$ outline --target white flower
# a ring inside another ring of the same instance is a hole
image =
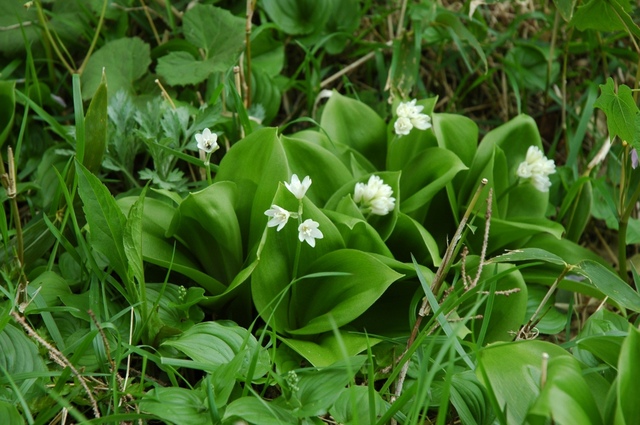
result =
[[[394,129],[396,134],[401,136],[404,135],[408,135],[413,127],[413,124],[412,124],[410,119],[406,117],[399,117],[394,124]]]
[[[542,192],[548,192],[551,183],[548,176],[556,172],[554,161],[545,157],[543,152],[537,147],[532,145],[528,149],[524,162],[520,163],[516,171],[517,175],[521,178],[526,179],[530,178],[533,185],[536,189]]]
[[[299,225],[298,229],[299,233],[298,237],[301,242],[306,241],[311,247],[315,247],[315,239],[322,239],[324,234],[318,229],[319,223],[311,219],[307,219]]]
[[[199,133],[195,134],[195,138],[197,142],[197,148],[207,153],[210,153],[220,148],[217,142],[218,137],[216,133],[212,133],[209,128],[205,128],[201,134]]]
[[[291,183],[284,182],[286,187],[297,199],[303,199],[312,182],[309,176],[305,177],[302,182],[301,182],[296,174],[292,174]]]
[[[410,119],[412,125],[416,128],[420,130],[426,130],[430,128],[431,128],[431,119],[428,115],[424,114],[419,114],[419,115]]]
[[[398,117],[404,117],[411,118],[416,116],[420,114],[424,107],[421,105],[416,105],[416,99],[414,99],[409,102],[401,102],[396,109],[396,113]]]
[[[359,203],[363,212],[370,212],[376,215],[386,215],[395,208],[395,200],[391,186],[387,184],[378,176],[372,175],[366,184],[357,182],[354,191],[354,202]]]
[[[276,230],[280,231],[286,224],[291,215],[289,211],[282,208],[274,204],[271,207],[271,209],[266,210],[264,214],[272,218],[267,223],[267,227],[273,227],[278,226]]]
[[[426,130],[431,127],[431,120],[429,116],[420,112],[425,108],[421,105],[416,105],[416,99],[414,99],[409,102],[401,102],[396,109],[397,119],[394,125],[394,129],[397,135],[401,136],[404,135],[408,135],[414,127],[420,130]]]

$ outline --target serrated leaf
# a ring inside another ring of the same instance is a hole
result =
[[[609,135],[612,139],[616,136],[628,142],[632,142],[636,138],[637,128],[637,116],[640,111],[633,98],[632,91],[628,86],[623,84],[619,86],[616,94],[614,82],[612,78],[608,78],[606,84],[600,84],[601,94],[595,102],[594,106],[603,110],[607,118],[607,124]]]
[[[78,192],[83,202],[83,206],[90,232],[89,237],[92,247],[105,256],[113,268],[124,281],[128,281],[128,270],[127,259],[123,242],[126,219],[110,192],[95,175],[76,161],[76,167],[78,178]]]
[[[97,89],[101,82],[103,67],[105,71],[109,83],[109,97],[120,90],[124,90],[130,93],[134,92],[133,83],[145,74],[151,62],[149,45],[139,38],[133,38],[123,38],[108,42],[91,56],[81,77],[83,88],[83,97],[86,101]]]

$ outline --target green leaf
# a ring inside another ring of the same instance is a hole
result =
[[[35,25],[27,25],[26,22],[38,22],[37,12],[36,7],[26,8],[22,2],[5,1],[0,3],[0,25],[4,30],[0,32],[0,52],[4,53],[5,57],[24,56],[25,47],[30,45],[42,39],[42,31]]]
[[[11,376],[36,372],[46,372],[47,369],[35,343],[20,330],[9,323],[0,334],[0,347],[3,347],[0,351],[0,366]]]
[[[126,219],[113,197],[101,181],[80,163],[76,162],[76,168],[79,182],[78,191],[83,203],[83,207],[90,230],[89,238],[93,248],[105,256],[113,268],[124,281],[128,281],[128,264],[123,242]]]
[[[103,72],[100,84],[92,99],[86,114],[85,121],[85,139],[84,156],[81,163],[90,171],[95,174],[99,172],[107,146],[107,123],[108,119],[107,110],[107,83],[105,74]]]
[[[144,276],[143,253],[142,249],[143,217],[144,205],[146,193],[146,186],[137,200],[131,207],[128,214],[124,231],[123,245],[129,268],[133,277],[135,277],[140,285],[144,285],[145,281]]]
[[[548,418],[553,418],[553,422],[559,425],[580,424],[589,424],[598,425],[602,424],[601,416],[590,388],[584,378],[578,362],[570,356],[559,356],[548,360],[547,379],[540,392],[539,396],[527,414],[527,423],[534,425],[543,425],[548,423]]]
[[[323,111],[321,119],[321,126],[334,142],[345,144],[360,152],[380,170],[384,167],[387,148],[386,124],[375,111],[360,101],[348,98],[334,91]]]
[[[356,424],[364,424],[371,423],[366,421],[370,416],[370,410],[374,411],[374,418],[380,419],[384,413],[388,410],[388,404],[385,402],[377,391],[373,391],[373,406],[371,406],[369,388],[366,386],[352,386],[343,389],[337,400],[329,412],[334,419],[339,423],[347,425]]]
[[[198,4],[185,13],[183,21],[183,30],[187,41],[198,48],[203,50],[205,56],[202,61],[195,58],[190,51],[174,51],[158,59],[157,73],[170,85],[186,85],[199,83],[207,79],[214,72],[225,72],[235,64],[244,47],[244,19],[232,15],[229,11],[209,5]]]
[[[207,364],[211,372],[221,365],[231,362],[238,353],[244,352],[245,356],[241,370],[241,376],[247,376],[253,356],[258,356],[257,366],[251,379],[259,378],[267,372],[270,366],[268,353],[259,344],[255,337],[243,328],[230,321],[216,321],[199,323],[190,328],[177,338],[165,341],[160,345],[172,347],[182,352],[194,361]]]
[[[175,237],[185,244],[199,261],[205,271],[214,278],[228,285],[240,270],[243,262],[242,238],[234,207],[236,203],[237,193],[235,184],[231,182],[218,182],[198,192],[189,194],[181,203],[175,213],[170,226],[167,230],[166,236]]]
[[[270,19],[287,34],[293,35],[310,34],[321,30],[329,18],[333,8],[333,2],[329,1],[301,0],[264,0],[261,5],[265,10]]]
[[[83,99],[88,99],[96,92],[102,80],[103,68],[109,83],[109,97],[123,89],[129,93],[134,93],[133,83],[145,74],[151,62],[149,45],[139,38],[133,38],[123,38],[108,42],[91,56],[82,75],[83,93]]]
[[[345,359],[323,369],[315,370],[309,368],[298,370],[297,375],[299,379],[298,385],[298,390],[294,391],[296,398],[300,401],[300,406],[293,412],[296,416],[301,417],[316,416],[325,414],[328,410],[336,401],[341,394],[343,389],[353,378],[355,374],[364,364],[366,357],[361,356]]]
[[[512,343],[495,344],[482,349],[478,354],[478,367],[475,372],[478,378],[490,392],[494,394],[501,409],[506,411],[509,424],[520,424],[524,422],[531,403],[538,397],[541,372],[542,354],[546,353],[550,356],[550,360],[563,356],[570,357],[569,353],[560,347],[551,343],[540,341],[523,341]]]
[[[630,324],[628,335],[622,346],[618,366],[617,394],[618,398],[616,413],[616,419],[620,418],[624,423],[628,424],[637,423],[640,416],[640,404],[634,395],[635,389],[640,381],[640,366],[638,363],[638,353],[640,353],[640,330]]]
[[[393,232],[387,240],[387,244],[391,249],[395,258],[410,263],[412,254],[420,264],[431,264],[435,267],[439,267],[442,261],[437,243],[433,236],[417,221],[403,213],[399,213],[397,222],[394,227]]]
[[[316,336],[312,340],[305,339],[281,338],[285,344],[307,360],[315,367],[327,367],[341,360],[344,360],[344,356],[355,356],[366,350],[369,346],[373,346],[380,342],[380,339],[365,336],[361,334],[338,330],[338,335],[334,332],[329,332]]]
[[[211,416],[208,410],[208,405],[200,394],[195,391],[177,387],[157,387],[145,394],[139,404],[141,411],[153,414],[164,421],[167,421],[176,425],[208,425],[212,424]]]
[[[445,9],[441,9],[441,11],[437,14],[435,22],[445,26],[450,32],[453,37],[454,35],[454,40],[459,39],[467,42],[476,52],[482,62],[484,69],[485,74],[489,68],[488,67],[486,56],[479,42],[474,35],[468,28],[468,24],[466,25],[462,23],[459,17]]]
[[[492,423],[492,413],[487,396],[486,391],[471,369],[465,371],[456,373],[452,377],[450,390],[451,401],[463,424],[485,424]]]
[[[624,24],[616,10],[615,3],[624,5],[619,9],[630,10],[630,0],[591,0],[578,7],[570,23],[575,26],[581,31],[589,29],[606,32],[619,31],[625,31],[626,29]]]
[[[185,13],[183,20],[183,30],[187,41],[196,46],[205,50],[207,58],[216,58],[216,60],[225,64],[224,68],[228,69],[234,64],[243,47],[245,32],[245,19],[234,16],[227,10],[209,5],[197,4]]]
[[[566,266],[566,262],[562,258],[557,255],[539,248],[521,248],[523,249],[512,250],[508,251],[504,254],[495,257],[489,260],[491,262],[506,262],[529,261],[543,261],[562,266]]]
[[[602,265],[591,260],[584,260],[578,264],[575,271],[583,275],[589,279],[595,287],[623,308],[629,309],[635,312],[640,312],[640,295],[614,273]]]
[[[613,78],[608,77],[606,84],[600,84],[601,94],[595,102],[594,106],[603,110],[607,118],[607,124],[609,135],[612,139],[616,136],[625,141],[632,142],[637,131],[636,124],[636,116],[640,111],[633,98],[632,91],[628,86],[623,84],[619,86],[616,94]]]
[[[555,4],[557,9],[560,13],[562,17],[566,22],[571,21],[577,0],[554,0],[554,4]]]
[[[436,136],[439,146],[452,152],[469,168],[471,165],[477,149],[479,128],[473,120],[461,115],[442,113],[432,113],[433,131]]]
[[[242,397],[229,404],[225,410],[223,420],[226,423],[236,423],[234,422],[228,422],[234,419],[240,419],[249,423],[265,425],[295,425],[299,423],[298,419],[292,415],[290,411],[272,403],[256,397]]]
[[[401,204],[401,208],[402,212],[409,214],[428,204],[434,196],[450,182],[460,171],[468,169],[463,162],[454,154],[447,150],[438,147],[425,149],[403,168],[400,183],[400,190],[403,200]]]
[[[294,294],[292,301],[296,325],[292,324],[288,332],[295,334],[307,335],[325,332],[344,325],[355,319],[373,304],[393,282],[399,279],[401,275],[368,254],[360,251],[344,249],[332,252],[319,259],[307,269],[307,274],[320,273],[345,273],[346,275],[325,276],[300,280],[295,283]]]
[[[537,325],[535,326],[541,334],[545,334],[554,335],[564,330],[567,323],[567,319],[566,314],[562,314],[555,306],[556,295],[550,297],[540,311],[543,315]],[[541,304],[549,289],[538,285],[528,284],[527,289],[528,296],[527,303],[526,319],[532,317]],[[540,319],[540,315],[535,318]]]
[[[12,129],[15,113],[15,81],[0,81],[0,148],[2,146],[8,137]]]
[[[0,401],[0,417],[2,417],[5,425],[23,425],[25,422],[23,418],[15,405],[9,403],[4,401]]]

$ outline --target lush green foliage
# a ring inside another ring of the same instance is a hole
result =
[[[568,0],[513,2],[389,2],[326,0],[201,1],[63,0],[0,1],[0,141],[3,178],[0,263],[0,416],[9,424],[64,422],[161,422],[178,424],[299,423],[632,424],[640,419],[634,384],[640,379],[640,305],[637,245],[640,235],[636,207],[640,192],[639,27],[630,0]]]

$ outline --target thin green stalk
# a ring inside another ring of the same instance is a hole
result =
[[[77,73],[81,75],[97,43],[104,20],[106,13],[108,2],[107,0],[104,0],[103,3],[97,27],[95,33],[88,51],[82,63],[77,72]]]
[[[48,28],[47,22],[43,12],[42,5],[40,0],[35,1],[38,18],[48,40],[50,45],[52,46],[58,57],[69,73],[72,74],[76,71],[71,64],[67,61],[62,53]]]

